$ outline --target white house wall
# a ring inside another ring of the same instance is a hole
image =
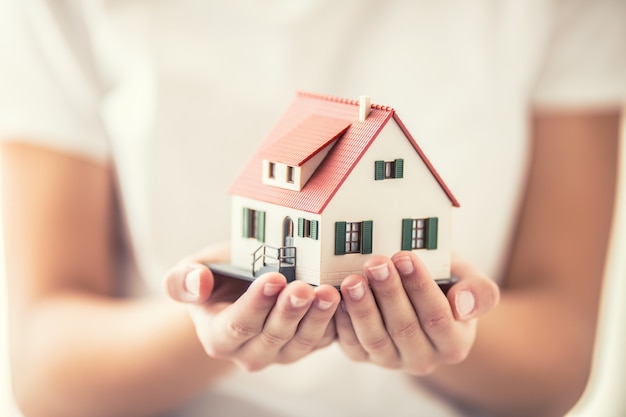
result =
[[[231,232],[231,265],[251,271],[253,252],[263,244],[255,238],[243,238],[243,207],[265,212],[265,244],[274,247],[283,247],[283,220],[288,216],[294,221],[294,246],[296,246],[296,275],[299,279],[314,285],[319,285],[319,281],[321,245],[323,234],[321,230],[318,231],[318,241],[311,238],[302,238],[297,235],[299,217],[309,220],[317,220],[321,226],[320,216],[306,212],[238,196],[232,196]]]
[[[451,202],[447,196],[396,123],[390,120],[359,162],[322,214],[323,220],[320,224],[320,234],[324,239],[321,249],[322,266],[321,282],[337,286],[348,273],[362,271],[362,264],[368,255],[355,254],[335,255],[334,233],[336,221],[355,222],[369,220],[373,220],[373,253],[390,256],[401,249],[402,225],[400,219],[438,217],[438,238],[437,249],[433,250],[422,249],[414,250],[426,264],[435,278],[450,278]],[[404,159],[404,178],[394,179],[375,180],[375,160],[392,161],[396,159]]]

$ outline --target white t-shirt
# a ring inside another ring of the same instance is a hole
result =
[[[160,291],[163,274],[182,257],[203,246],[229,239],[229,183],[289,104],[297,90],[354,98],[366,93],[375,103],[393,106],[462,205],[454,212],[453,249],[499,280],[510,239],[527,166],[529,109],[536,106],[587,107],[619,105],[626,96],[626,1],[510,2],[276,0],[264,2],[240,0],[214,2],[205,0],[153,1],[6,1],[0,5],[0,138],[19,138],[115,163],[132,248],[142,281],[150,291]],[[401,373],[351,362],[333,346],[290,366],[274,366],[256,374],[234,373],[181,415],[243,415],[294,416],[457,415],[451,406],[420,389]]]

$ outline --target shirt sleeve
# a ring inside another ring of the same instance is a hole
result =
[[[0,5],[0,141],[26,141],[101,160],[108,159],[109,146],[99,114],[101,91],[87,40],[86,26],[81,21],[78,2],[4,0]]]
[[[590,107],[623,105],[626,95],[626,2],[622,0],[569,0],[556,2],[552,10],[553,24],[548,44],[531,99],[534,105],[542,107]]]

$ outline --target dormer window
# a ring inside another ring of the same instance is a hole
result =
[[[302,167],[290,165],[277,161],[262,160],[263,165],[262,170],[263,174],[262,181],[265,184],[276,186],[291,190],[298,191],[302,188],[302,178],[303,176]]]
[[[262,168],[261,175],[261,180],[263,184],[295,191],[301,191],[307,182],[314,174],[338,140],[351,125],[351,121],[322,116],[311,116],[276,140],[261,153]]]

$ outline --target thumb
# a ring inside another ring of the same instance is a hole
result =
[[[176,301],[187,303],[201,303],[205,301],[210,297],[214,284],[214,279],[212,273],[206,266],[199,264],[186,264],[188,265],[177,266],[170,270],[165,277],[165,289],[170,298]]]
[[[467,320],[484,315],[495,307],[498,303],[500,295],[498,286],[491,280],[481,276],[477,276],[459,280],[457,284],[453,285],[447,295],[456,319],[461,320]]]

